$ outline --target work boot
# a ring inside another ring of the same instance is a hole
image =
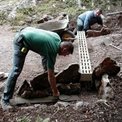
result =
[[[5,102],[5,101],[1,99],[1,106],[3,110],[4,111],[8,111],[12,109],[13,108],[10,104],[9,102]]]

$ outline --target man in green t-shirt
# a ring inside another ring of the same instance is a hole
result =
[[[52,90],[53,96],[59,96],[60,94],[56,86],[56,79],[54,73],[54,67],[56,59],[57,54],[65,56],[73,53],[74,46],[73,46],[72,42],[68,41],[61,42],[61,40],[58,34],[55,33],[50,31],[46,31],[41,29],[37,29],[32,27],[26,27],[26,28],[17,33],[14,39],[14,54],[13,63],[13,67],[6,81],[3,95],[2,96],[1,103],[3,110],[7,110],[11,108],[13,106],[10,106],[9,100],[12,98],[15,86],[17,79],[21,72],[22,71],[25,60],[25,58],[29,50],[33,51],[37,53],[42,56],[42,64],[44,68],[44,70],[48,72],[48,80],[50,84]]]

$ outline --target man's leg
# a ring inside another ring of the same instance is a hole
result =
[[[9,104],[9,100],[12,98],[16,82],[16,81],[22,70],[24,63],[27,52],[25,53],[21,52],[22,47],[17,41],[16,39],[14,42],[14,50],[13,63],[13,67],[5,83],[4,91],[1,101],[2,107],[3,109],[7,109],[7,105]]]

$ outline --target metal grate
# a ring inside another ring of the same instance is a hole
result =
[[[79,71],[81,74],[81,80],[86,81],[91,81],[92,79],[92,72],[90,59],[87,45],[85,33],[84,31],[78,31],[77,34],[78,43],[79,53],[79,57],[80,71]]]

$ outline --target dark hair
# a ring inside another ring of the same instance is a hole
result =
[[[103,13],[101,8],[99,9],[98,9],[101,14]]]
[[[74,50],[74,46],[72,42],[70,41],[64,41],[63,40],[62,45],[67,47],[69,52],[72,54]]]
[[[103,12],[101,8],[98,8],[95,10],[99,11],[100,14],[104,13]]]

